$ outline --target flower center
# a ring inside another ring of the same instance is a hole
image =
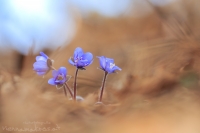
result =
[[[77,60],[82,60],[82,57],[77,57],[74,62],[77,63],[79,61]]]
[[[59,80],[63,80],[63,76],[62,75],[58,75],[56,79]]]
[[[114,63],[110,63],[110,67],[111,69],[116,65]]]

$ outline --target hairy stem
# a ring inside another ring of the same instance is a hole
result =
[[[70,88],[66,82],[64,85],[68,90],[72,98],[73,98],[73,94],[71,89]]]
[[[101,90],[98,101],[99,102],[103,101],[102,100],[104,88],[107,75],[108,75],[108,72],[105,71],[103,80]]]
[[[76,101],[76,81],[78,73],[78,68],[77,68],[75,73],[74,82],[74,101]]]
[[[66,97],[67,97],[67,93],[65,85],[64,86],[64,92]]]

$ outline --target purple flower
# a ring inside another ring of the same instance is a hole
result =
[[[67,76],[66,78],[67,73],[67,69],[65,67],[61,67],[57,70],[53,70],[52,73],[53,78],[49,79],[48,82],[50,85],[61,85],[64,84],[67,80]]]
[[[52,67],[52,62],[50,58],[49,60],[49,57],[45,54],[42,52],[40,52],[40,56],[38,56],[36,57],[36,61],[33,65],[33,70],[37,72],[37,74],[41,76],[46,74]]]
[[[101,56],[97,58],[99,58],[100,65],[100,69],[101,69],[106,72],[111,73],[113,73],[117,70],[121,70],[119,71],[123,70],[114,64],[114,60],[110,58],[106,58],[105,56]]]
[[[71,58],[68,60],[70,64],[77,67],[77,68],[84,69],[84,67],[85,67],[91,64],[93,60],[93,56],[90,52],[84,53],[82,49],[83,48],[77,47],[74,52],[74,54],[73,58]]]

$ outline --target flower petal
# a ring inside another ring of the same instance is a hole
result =
[[[40,52],[40,55],[47,59],[49,58],[44,52]]]
[[[53,70],[52,73],[53,78],[55,79],[58,75],[59,74],[57,70]]]
[[[107,71],[108,73],[112,73],[115,72],[111,69],[110,65],[110,62],[106,62],[106,66],[105,71]]]
[[[41,56],[36,56],[36,61],[42,61],[47,62],[47,59],[45,57]]]
[[[81,66],[84,67],[89,65],[92,64],[93,60],[92,61],[84,60],[79,60],[77,64],[77,66]]]
[[[54,78],[52,78],[48,80],[48,83],[51,85],[56,85],[54,81]]]
[[[38,75],[41,76],[46,74],[46,72],[37,72]]]
[[[106,58],[106,62],[113,63],[114,63],[114,59],[110,58]]]
[[[117,66],[115,66],[111,69],[114,71],[118,70],[121,71],[122,69]]]
[[[75,65],[71,58],[67,61],[72,65],[75,66]]]
[[[92,61],[93,57],[93,55],[89,52],[88,52],[82,55],[82,57],[83,60],[88,60],[88,64],[89,63]]]
[[[60,74],[64,74],[64,77],[66,77],[67,73],[67,69],[64,67],[60,67],[58,70],[58,71]]]
[[[77,47],[74,52],[74,59],[75,59],[82,56],[84,53],[82,49],[83,48]]]
[[[65,83],[67,79],[65,78],[59,83],[64,84]]]
[[[99,61],[101,68],[105,70],[106,66],[106,57],[104,56],[101,56],[96,58],[99,58]]]
[[[47,66],[46,62],[42,61],[38,61],[34,63],[33,66],[34,69],[33,70],[40,72],[44,71],[42,72],[47,71],[48,71],[49,67]]]
[[[87,66],[93,63],[93,60],[91,61],[90,62]]]
[[[81,68],[86,66],[87,62],[86,60],[78,60],[77,64],[75,65],[79,68]]]

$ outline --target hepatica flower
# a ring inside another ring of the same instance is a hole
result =
[[[79,69],[84,70],[85,70],[84,66],[85,67],[91,64],[93,60],[93,56],[90,52],[84,53],[82,49],[83,48],[77,47],[74,52],[74,54],[73,58],[71,58],[68,60],[71,65],[76,66],[77,69],[76,70],[74,78],[74,89],[73,98],[76,102],[76,88],[77,84],[76,86],[76,81],[78,73],[78,71]]]
[[[53,78],[49,79],[48,82],[50,85],[63,85],[67,80],[67,69],[65,67],[61,67],[57,70],[53,70],[52,73]]]
[[[100,68],[101,69],[106,72],[110,74],[110,73],[114,73],[117,71],[115,70],[120,70],[121,72],[121,68],[120,68],[114,64],[114,60],[110,58],[106,58],[105,56],[99,56],[101,57],[97,57],[99,58]]]
[[[114,64],[114,60],[110,58],[106,58],[105,56],[99,56],[101,57],[97,57],[99,58],[100,68],[101,69],[104,71],[105,71],[102,84],[100,92],[99,97],[97,104],[102,103],[102,100],[104,89],[105,84],[106,80],[108,74],[114,73],[117,71],[115,70],[120,70],[121,72],[121,68],[120,68]]]
[[[73,58],[71,58],[69,59],[69,63],[74,66],[75,66],[80,69],[85,69],[83,68],[91,64],[93,60],[93,56],[90,52],[84,53],[82,49],[83,48],[77,47],[74,52],[74,54]]]
[[[47,55],[42,52],[40,52],[40,56],[38,56],[36,57],[36,61],[33,65],[33,70],[37,72],[37,74],[41,76],[46,74],[52,67],[53,69],[52,64],[52,60],[50,59],[49,58]]]

